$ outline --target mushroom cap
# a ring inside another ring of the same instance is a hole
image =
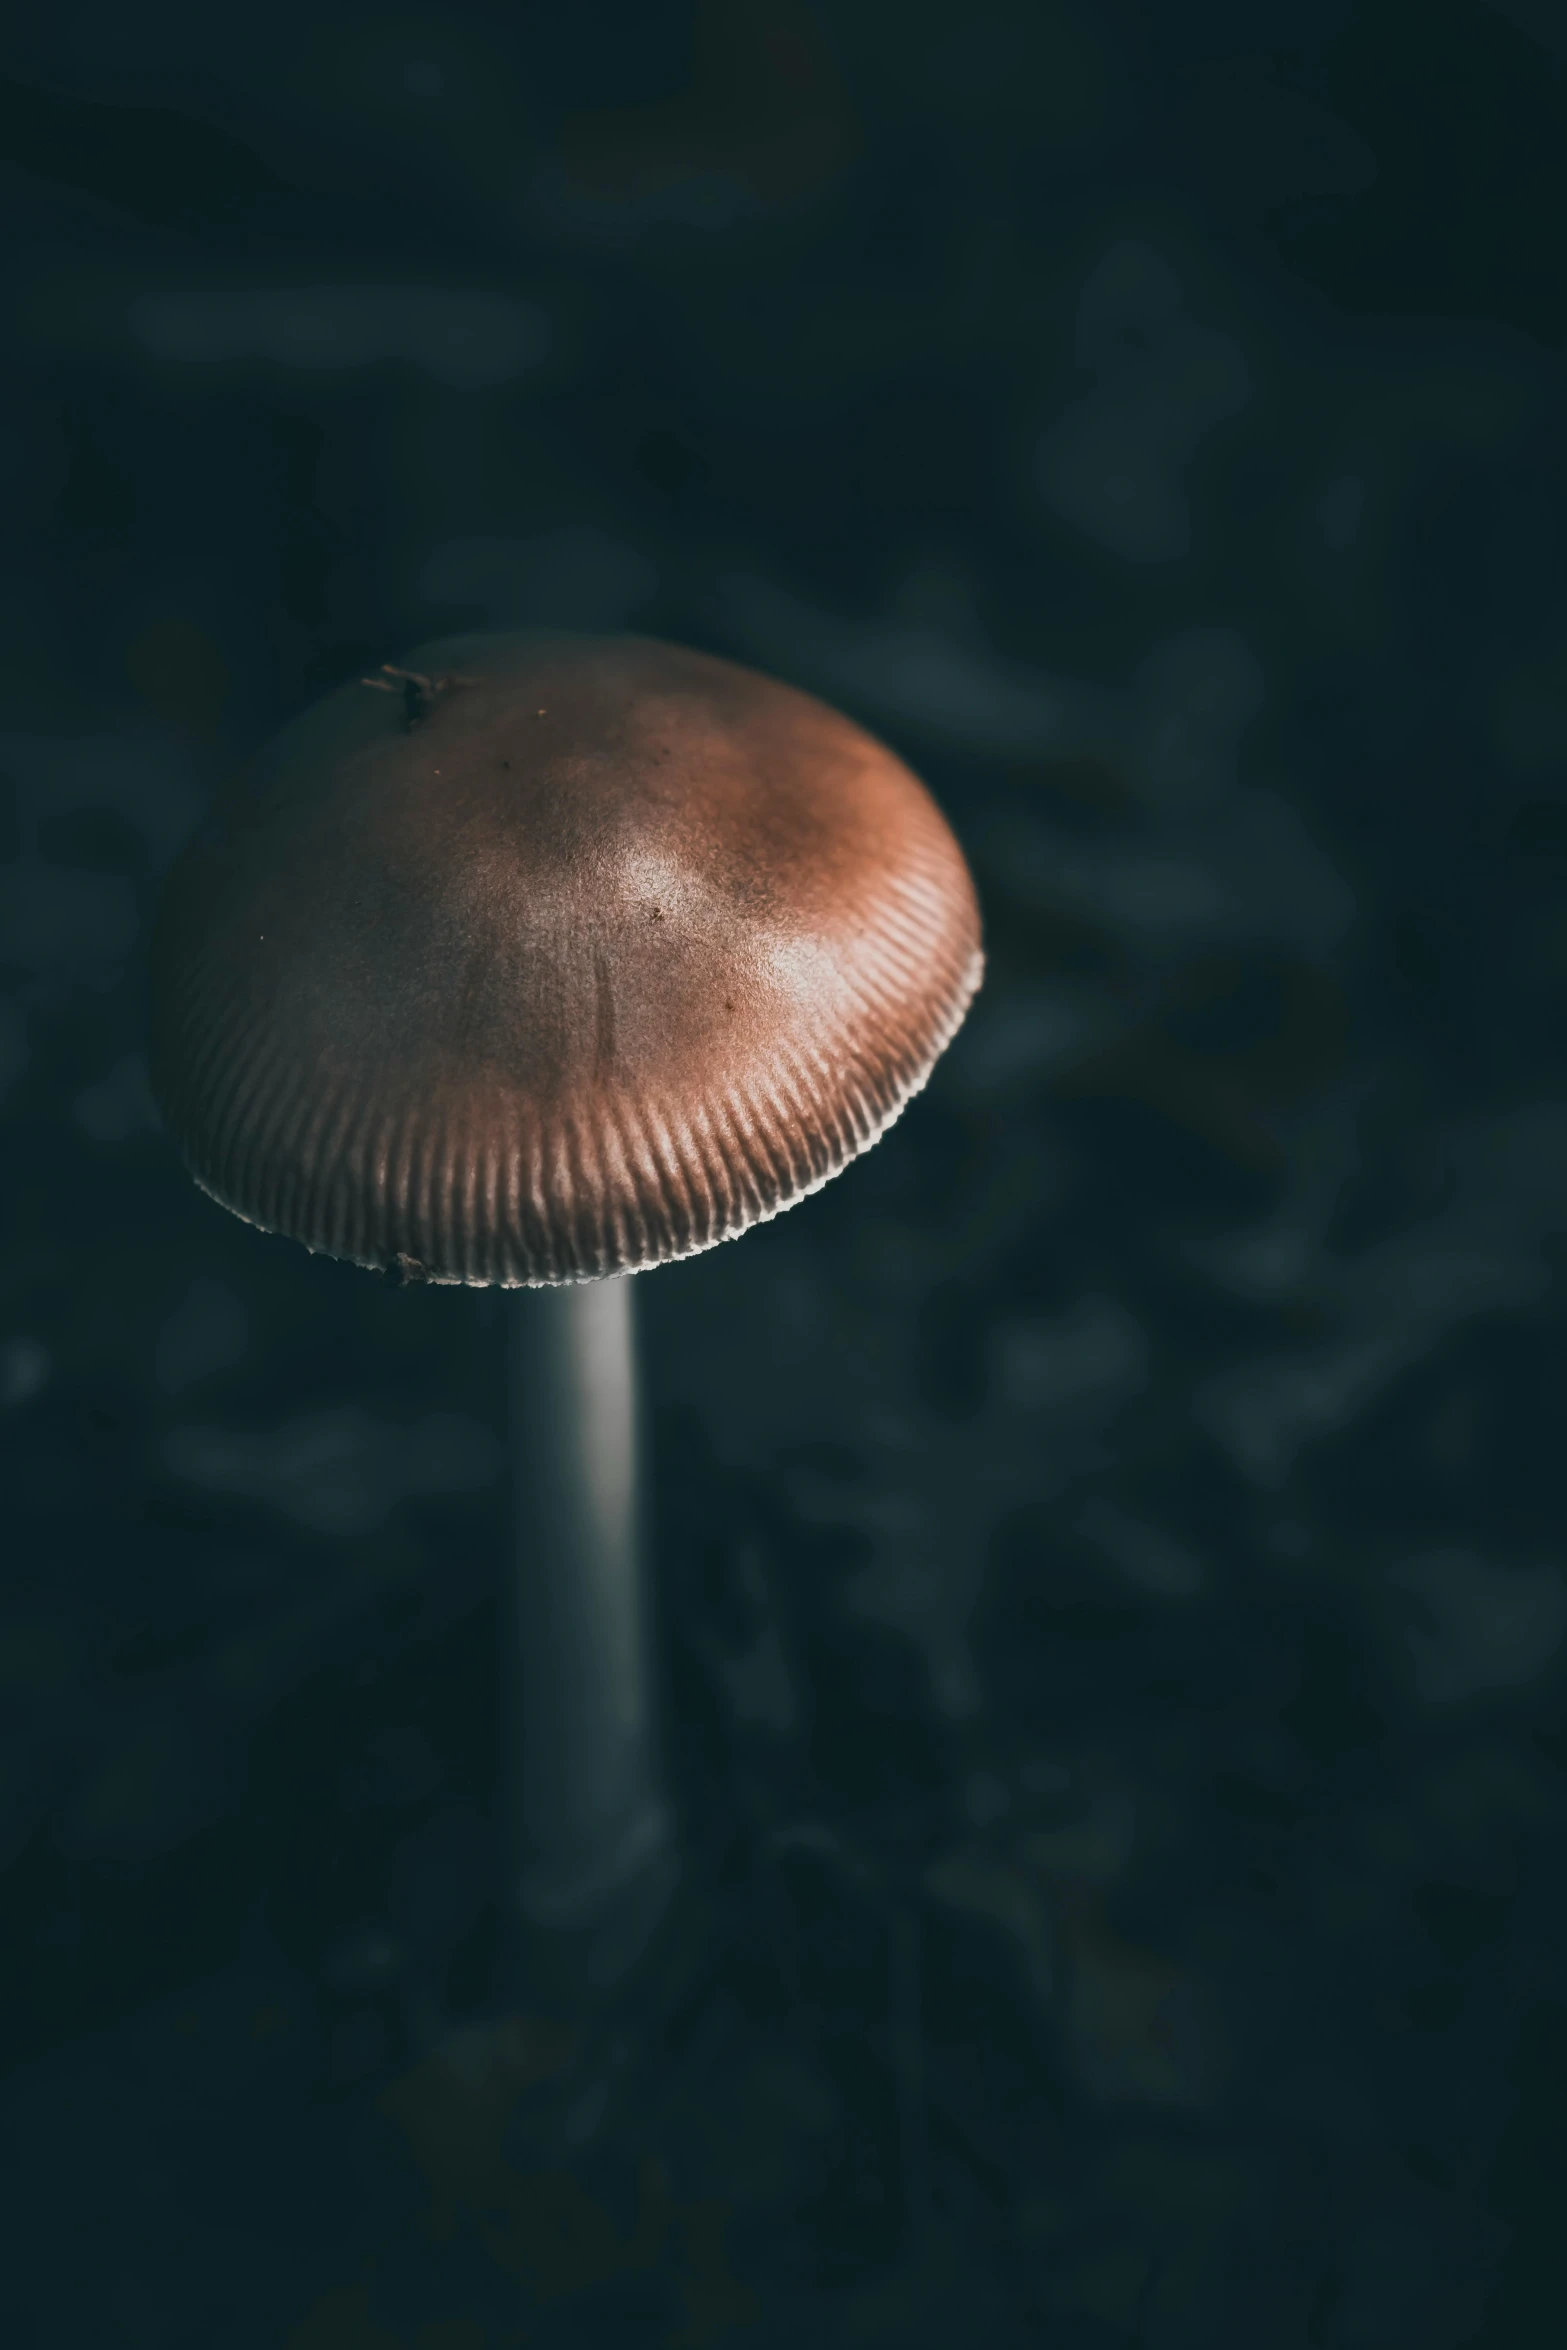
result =
[[[364,680],[338,687],[283,729],[222,794],[170,873],[154,926],[149,1071],[164,1119],[201,1187],[241,1217],[331,1255],[433,1281],[522,1286],[627,1273],[705,1249],[794,1204],[875,1140],[919,1088],[960,1023],[982,974],[979,909],[963,855],[926,789],[887,749],[813,698],[727,661],[652,641],[490,634],[422,645],[377,693]]]

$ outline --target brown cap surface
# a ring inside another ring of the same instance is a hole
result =
[[[714,657],[653,642],[488,635],[424,645],[403,666],[435,687],[343,685],[284,729],[219,800],[168,878],[153,939],[150,1062],[155,1095],[196,1179],[227,1208],[322,1252],[443,1282],[533,1284],[631,1271],[706,1248],[795,1203],[876,1139],[925,1079],[962,1018],[982,972],[978,907],[963,856],[927,791],[889,752],[841,716],[797,691]]]

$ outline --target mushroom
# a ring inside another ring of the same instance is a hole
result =
[[[510,1587],[507,1907],[522,1946],[564,1944],[612,1974],[652,1928],[676,1871],[676,1844],[657,1746],[640,1518],[631,1274],[716,1246],[816,1191],[887,1129],[957,1030],[982,974],[979,910],[962,853],[924,786],[886,749],[815,699],[722,659],[652,641],[491,634],[427,644],[375,679],[343,684],[287,725],[218,798],[165,884],[151,949],[149,1073],[166,1125],[199,1186],[250,1224],[400,1279],[526,1289],[513,1320],[515,1570]]]

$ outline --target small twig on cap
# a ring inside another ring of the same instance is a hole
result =
[[[389,663],[382,663],[382,676],[361,678],[361,684],[380,690],[401,694],[403,705],[401,724],[409,732],[423,721],[436,701],[453,689],[478,683],[478,678],[449,673],[433,679],[420,673],[411,672]]]

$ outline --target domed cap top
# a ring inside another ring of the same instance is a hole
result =
[[[924,1079],[961,1020],[981,973],[978,907],[962,854],[925,788],[885,748],[816,700],[725,661],[649,641],[492,636],[430,643],[380,682],[343,685],[286,728],[219,800],[170,875],[154,932],[150,1055],[154,1092],[198,1182],[238,1214],[323,1252],[444,1282],[535,1284],[634,1270],[707,1247],[794,1203],[875,1139]]]

